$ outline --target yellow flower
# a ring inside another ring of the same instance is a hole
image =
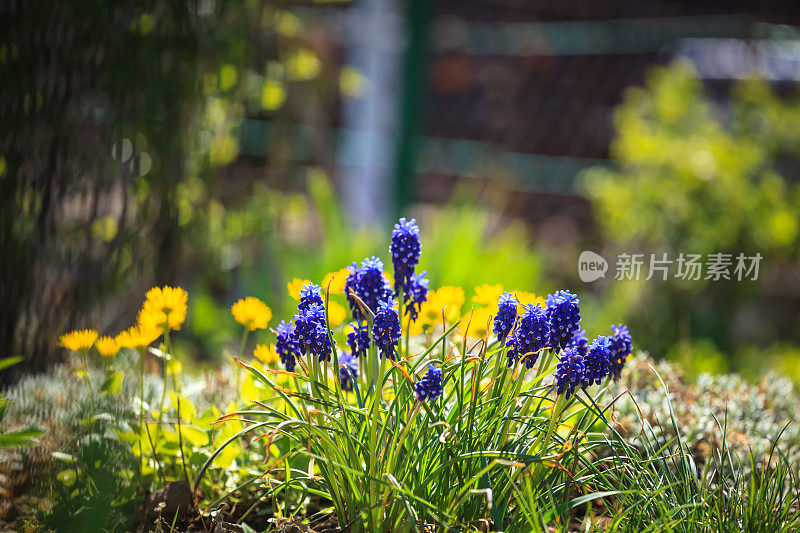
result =
[[[468,322],[469,324],[469,329],[468,333],[469,337],[483,338],[492,326],[489,324],[490,310],[488,307],[475,307],[470,320],[470,310],[463,316],[458,328],[463,334],[467,327]]]
[[[278,361],[279,357],[276,350],[274,344],[268,345],[258,344],[254,351],[254,355],[257,359],[266,364],[272,364]]]
[[[259,299],[254,297],[246,297],[245,299],[241,299],[232,305],[231,310],[235,320],[246,327],[251,331],[266,328],[272,317],[272,310],[263,302]]]
[[[126,348],[135,349],[147,347],[160,336],[161,332],[159,329],[144,329],[140,326],[133,326],[117,334],[115,341],[120,348]]]
[[[173,330],[179,330],[186,317],[188,295],[186,291],[179,287],[166,286],[162,288],[154,287],[148,291],[143,307],[139,315],[139,324],[147,331],[158,329],[162,331]]]
[[[448,322],[454,322],[460,315],[460,311],[461,307],[464,303],[465,298],[463,289],[459,287],[444,286],[435,291],[429,292],[427,301],[422,303],[418,320],[419,326],[432,325],[438,325],[442,323],[442,312],[444,309],[445,320]]]
[[[436,290],[435,296],[442,308],[447,308],[448,312],[455,311],[456,315],[465,301],[465,295],[463,289],[460,287],[444,286]]]
[[[489,306],[497,306],[498,300],[503,291],[503,287],[499,284],[493,285],[483,284],[475,288],[475,294],[472,299],[473,303]]]
[[[289,294],[294,300],[299,301],[300,299],[300,292],[304,285],[311,283],[310,280],[307,280],[298,278],[294,278],[292,281],[287,284],[287,287]]]
[[[94,330],[88,329],[76,330],[69,333],[65,334],[60,337],[60,345],[76,352],[80,351],[87,350],[93,345],[99,334]]]
[[[343,294],[346,280],[350,272],[346,267],[337,271],[326,274],[321,284],[322,290],[323,292],[328,290],[328,283],[330,283],[329,294],[332,295],[338,295]]]
[[[341,305],[333,301],[328,301],[328,320],[331,327],[336,327],[340,325],[345,319],[347,315],[346,309]]]
[[[535,293],[522,291],[515,291],[514,294],[516,296],[519,303],[524,305],[533,304],[534,306],[537,304],[541,304],[542,308],[545,308],[545,300],[542,296],[537,296]]]
[[[118,352],[120,348],[115,339],[109,336],[103,336],[98,338],[95,344],[95,347],[100,354],[105,357],[111,357],[115,356]]]

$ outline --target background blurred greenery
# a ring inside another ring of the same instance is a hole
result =
[[[90,326],[113,333],[131,324],[144,291],[154,284],[179,283],[191,291],[191,315],[180,341],[185,354],[211,361],[220,354],[234,324],[227,310],[239,296],[258,295],[273,307],[278,321],[292,313],[285,285],[295,277],[321,282],[324,275],[373,254],[387,260],[386,240],[391,227],[351,226],[337,175],[335,133],[344,105],[376,84],[344,61],[326,32],[341,23],[339,2],[327,10],[257,1],[183,3],[107,1],[92,4],[24,3],[8,8],[0,54],[3,127],[0,137],[0,300],[0,355],[23,355],[25,371],[43,370],[64,356],[55,339],[68,328]],[[652,68],[643,86],[630,89],[616,112],[610,164],[583,171],[575,219],[593,212],[598,232],[557,215],[538,224],[533,216],[564,197],[506,189],[503,172],[477,159],[476,143],[455,143],[458,165],[474,164],[432,201],[403,204],[403,214],[420,219],[424,249],[422,264],[434,286],[462,285],[467,293],[484,281],[543,294],[562,287],[580,293],[588,330],[601,331],[610,316],[625,317],[640,348],[684,362],[690,372],[736,370],[755,376],[770,362],[800,380],[798,322],[800,315],[800,193],[798,179],[800,144],[800,97],[756,79],[734,83],[726,99],[708,97],[703,81],[687,62]],[[575,265],[580,249],[596,249],[609,258],[619,253],[760,253],[764,256],[759,282],[599,282],[591,286],[577,281]],[[446,85],[459,77],[436,79],[436,90],[457,90]],[[418,177],[412,181],[420,191],[435,186]],[[255,126],[269,128],[266,136],[247,135]],[[317,136],[298,138],[299,125]],[[486,182],[462,177],[487,174]],[[301,160],[293,151],[298,143],[304,148]],[[533,119],[521,113],[516,123]]]
[[[753,79],[737,83],[725,108],[705,97],[703,86],[690,64],[681,62],[651,70],[644,88],[631,88],[615,116],[616,136],[612,145],[613,166],[591,169],[582,174],[583,186],[592,201],[598,223],[605,236],[610,258],[619,252],[667,254],[674,261],[681,253],[762,255],[758,282],[684,280],[670,276],[667,281],[613,281],[607,284],[599,314],[622,311],[640,340],[640,346],[683,362],[692,371],[764,370],[764,359],[796,360],[798,351],[780,339],[796,343],[800,302],[798,298],[800,207],[800,188],[795,177],[800,164],[800,101],[796,96],[781,99],[764,81]]]

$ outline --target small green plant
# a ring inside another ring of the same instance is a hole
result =
[[[17,448],[24,448],[33,446],[36,442],[35,440],[43,434],[45,430],[38,428],[29,428],[12,431],[5,431],[2,425],[0,425],[0,449]],[[12,357],[8,358],[0,359],[0,371],[17,364],[22,361],[22,357]],[[0,399],[0,424],[1,424],[5,415],[10,400],[4,394]]]

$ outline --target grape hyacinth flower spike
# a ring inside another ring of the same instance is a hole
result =
[[[304,355],[313,355],[318,357],[320,361],[330,361],[333,348],[326,323],[325,314],[325,309],[319,304],[315,303],[300,311],[295,316],[295,334],[299,347],[299,351]]]
[[[513,328],[517,317],[517,308],[518,302],[514,294],[504,292],[499,298],[497,315],[495,316],[493,326],[493,332],[501,343],[504,342]]]
[[[403,293],[410,292],[410,281],[420,257],[421,248],[419,235],[420,231],[414,219],[400,218],[393,230],[389,250],[392,255],[392,261],[394,269],[394,293],[396,297],[402,288]]]
[[[510,339],[512,349],[508,351],[509,366],[514,366],[522,356],[528,369],[532,368],[538,358],[539,352],[548,346],[548,341],[550,337],[549,326],[546,314],[539,304],[522,305],[526,312],[519,319],[519,325]]]
[[[394,350],[399,342],[401,334],[401,326],[398,314],[392,307],[390,303],[382,302],[377,312],[373,323],[372,332],[373,341],[377,347],[381,358],[387,357],[393,361],[395,358]]]
[[[309,283],[304,285],[300,292],[300,302],[298,306],[298,311],[304,311],[315,305],[318,305],[324,308],[324,303],[321,294],[321,286],[311,283]]]
[[[632,339],[627,327],[624,325],[620,324],[616,326],[612,325],[611,328],[614,335],[610,337],[611,343],[610,374],[615,380],[620,378],[621,372],[628,358],[632,352]]]
[[[439,397],[443,393],[442,380],[442,370],[436,368],[433,364],[429,364],[427,372],[424,377],[415,383],[415,392],[419,401],[429,400],[433,400]]]
[[[281,321],[276,330],[277,339],[275,347],[278,354],[287,371],[293,372],[295,367],[296,361],[295,359],[300,353],[294,325],[285,321]]]
[[[356,294],[373,313],[377,313],[381,303],[390,303],[392,298],[392,289],[384,275],[384,264],[379,258],[375,257],[363,259],[357,275],[357,285]]]
[[[579,301],[577,297],[567,290],[561,290],[552,295],[548,295],[546,301],[546,312],[549,320],[550,336],[549,347],[554,350],[563,349],[573,337],[574,333],[579,329],[580,316]]]
[[[584,357],[585,371],[583,383],[583,387],[585,388],[593,384],[600,384],[609,373],[611,352],[611,342],[609,338],[605,336],[599,336],[589,344],[587,355]]]
[[[409,288],[406,294],[406,303],[405,314],[410,315],[411,321],[416,321],[422,303],[427,301],[427,297],[429,284],[429,280],[425,278],[427,272],[423,270],[421,273],[412,275],[409,284]]]
[[[357,358],[345,352],[339,356],[339,362],[340,366],[339,371],[340,383],[342,390],[348,391],[353,389],[353,381],[358,378],[359,372],[359,367]]]
[[[347,335],[347,342],[353,356],[356,357],[365,357],[370,345],[370,338],[367,324],[363,324],[351,322],[349,325],[352,329]]]
[[[577,345],[569,345],[561,352],[560,361],[557,366],[554,377],[556,381],[558,395],[564,394],[567,400],[574,394],[576,388],[582,384],[585,376],[585,365],[581,354]]]

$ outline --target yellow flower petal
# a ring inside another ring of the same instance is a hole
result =
[[[83,330],[76,330],[69,333],[65,334],[60,337],[60,345],[74,351],[88,350],[95,342],[98,336],[97,330],[85,329]]]
[[[272,317],[272,311],[264,302],[257,298],[253,297],[248,297],[238,301],[232,305],[231,311],[235,320],[246,327],[251,331],[258,329],[265,329]]]
[[[115,356],[118,352],[120,348],[115,339],[109,336],[103,336],[98,338],[95,344],[95,347],[100,354],[104,357],[111,357]]]

